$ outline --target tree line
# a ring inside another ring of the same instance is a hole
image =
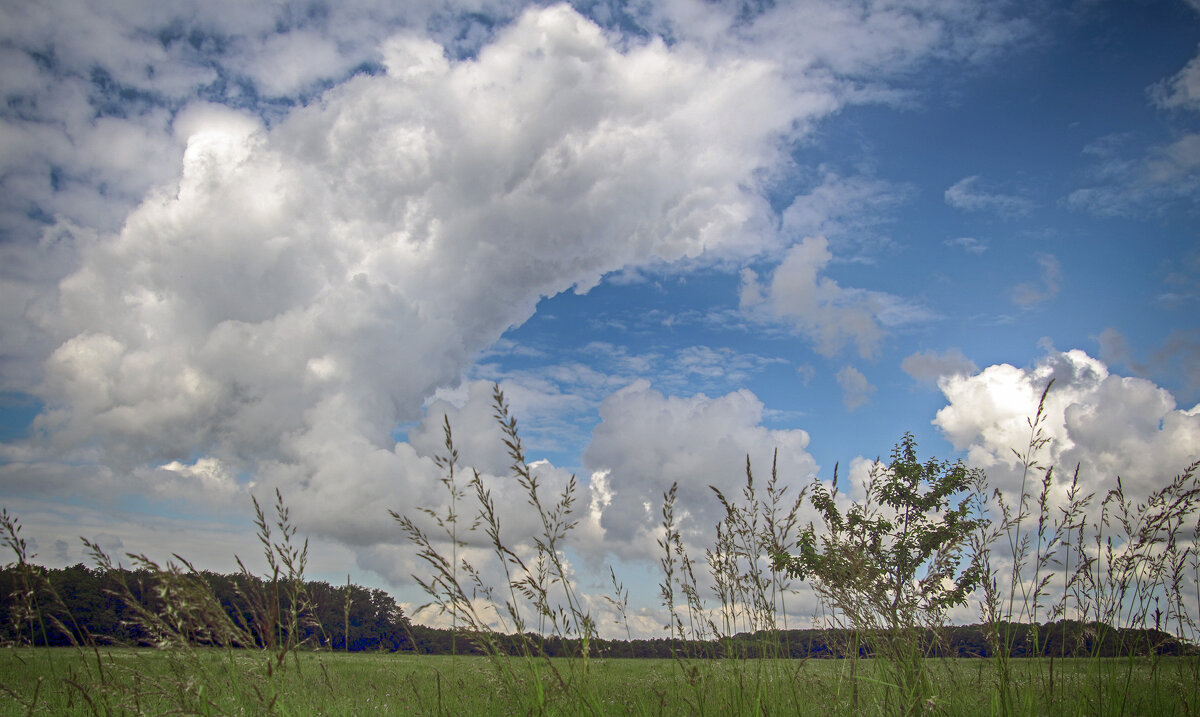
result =
[[[823,628],[763,631],[704,641],[663,638],[617,640],[591,639],[588,648],[596,656],[612,658],[710,659],[729,658],[753,659],[778,657],[840,659],[851,657],[856,643],[861,657],[874,657],[868,643],[855,639],[852,630]],[[1103,625],[1066,620],[1037,626],[1036,650],[1033,625],[1015,624],[1010,626],[1015,635],[1011,657],[1120,657],[1132,655],[1172,655],[1195,654],[1197,648],[1163,631],[1152,629],[1116,629]],[[459,631],[456,648],[460,654],[491,654],[482,645],[486,642],[502,654],[519,655],[530,646],[535,652],[550,657],[578,656],[580,648],[579,641],[555,636],[525,635],[475,635]],[[923,653],[930,657],[994,658],[987,636],[988,625],[944,626],[936,632],[927,631],[921,639]],[[427,654],[450,654],[452,631],[412,625],[413,650]]]
[[[148,632],[131,599],[150,612],[160,612],[165,606],[164,597],[158,589],[160,575],[151,570],[95,569],[83,565],[54,569],[26,564],[0,568],[0,605],[6,618],[0,628],[0,639],[7,643],[59,646],[85,643],[90,639],[103,643],[143,646],[154,644],[154,636]],[[307,619],[298,623],[297,642],[337,650],[411,650],[409,622],[402,609],[386,591],[349,584],[336,587],[322,581],[305,581],[299,593],[304,596]],[[250,633],[262,635],[261,614],[252,608],[245,596],[275,593],[279,611],[290,611],[292,590],[274,590],[271,581],[244,573],[223,574],[201,570],[195,575],[204,581],[231,620],[248,627]],[[31,570],[38,574],[38,580],[29,580]]]
[[[0,568],[0,605],[6,618],[0,626],[0,639],[3,643],[60,646],[84,643],[88,637],[102,643],[142,646],[154,643],[124,595],[130,595],[148,610],[160,609],[162,597],[154,588],[157,576],[151,570],[103,570],[82,565],[55,569],[27,565]],[[320,581],[305,581],[303,589],[310,618],[298,624],[300,644],[341,651],[400,651],[424,654],[486,654],[485,643],[507,654],[518,655],[531,648],[549,657],[578,655],[578,641],[555,636],[482,634],[442,629],[411,623],[393,597],[385,591],[352,584],[336,586]],[[593,639],[588,649],[598,656],[616,658],[843,658],[851,656],[852,644],[864,645],[847,629],[768,630],[705,641],[665,638],[616,640]],[[1176,655],[1194,652],[1195,648],[1158,629],[1117,629],[1101,624],[1065,620],[1038,626],[1035,651],[1032,625],[1013,624],[1012,656],[1109,657],[1136,654]],[[198,573],[229,616],[253,628],[256,617],[243,596],[270,591],[270,581],[245,573],[224,574],[202,571]],[[923,635],[924,652],[932,657],[993,657],[984,625],[949,626]],[[43,577],[34,588],[23,572],[33,569]],[[280,591],[281,609],[290,609],[288,591]],[[861,656],[871,657],[868,647],[859,647]]]

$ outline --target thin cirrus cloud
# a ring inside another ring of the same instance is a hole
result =
[[[987,240],[970,237],[958,237],[944,241],[945,246],[955,247],[970,254],[979,255],[983,254],[988,250],[989,244]]]
[[[994,213],[1003,216],[1021,216],[1029,214],[1037,205],[1032,201],[1019,196],[985,191],[978,188],[981,178],[975,175],[964,178],[945,190],[944,196],[946,203],[953,207],[967,211],[981,211]]]
[[[1089,170],[1090,183],[1072,191],[1063,200],[1067,207],[1107,217],[1125,217],[1154,214],[1171,205],[1194,206],[1200,196],[1200,134],[1184,133],[1175,142],[1134,150],[1106,144],[1096,148],[1091,154],[1097,162]]]
[[[1183,69],[1169,79],[1151,86],[1149,93],[1152,100],[1157,106],[1166,109],[1200,110],[1200,55],[1196,55]]]
[[[818,167],[819,179],[793,199],[782,215],[782,230],[789,236],[820,236],[835,240],[844,252],[848,246],[858,249],[858,254],[868,256],[871,252],[863,250],[888,241],[883,231],[889,217],[888,212],[910,200],[914,194],[913,188],[901,184],[891,183],[864,175],[844,177],[826,167]]]

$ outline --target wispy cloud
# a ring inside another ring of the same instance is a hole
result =
[[[968,253],[978,255],[985,253],[988,248],[988,241],[971,237],[959,237],[946,240],[944,244],[951,247],[958,248]]]
[[[1012,301],[1019,306],[1026,309],[1045,302],[1059,294],[1062,275],[1060,261],[1052,254],[1038,254],[1036,260],[1040,275],[1039,281],[1033,282],[1022,282],[1013,288],[1010,295]]]
[[[864,374],[853,366],[844,366],[836,375],[837,382],[842,391],[842,401],[847,410],[854,411],[869,402],[871,395],[876,391],[876,387],[868,382]]]
[[[685,376],[694,375],[703,379],[717,379],[728,385],[742,385],[752,374],[760,372],[771,365],[786,364],[784,359],[760,356],[756,354],[742,352],[726,347],[714,348],[707,346],[691,346],[680,350],[671,362],[671,374]]]
[[[881,233],[881,227],[892,220],[891,212],[912,198],[915,193],[911,187],[861,175],[844,177],[827,167],[821,167],[816,171],[819,176],[814,185],[798,194],[783,213],[782,226],[785,235],[796,237],[811,236],[823,236],[833,241],[844,250],[848,245],[858,250],[851,260],[873,262],[872,250],[888,241]]]
[[[742,272],[741,308],[751,315],[789,324],[812,341],[817,351],[827,356],[837,355],[848,342],[854,344],[860,356],[872,356],[887,327],[927,321],[935,317],[933,312],[910,300],[884,292],[842,287],[836,280],[822,275],[832,258],[825,237],[809,237],[792,247],[766,283],[761,282],[757,273],[749,269]]]
[[[1183,256],[1172,262],[1171,269],[1166,275],[1163,281],[1165,291],[1159,294],[1158,299],[1163,305],[1173,308],[1181,308],[1200,303],[1200,248],[1185,252]]]
[[[967,211],[984,211],[1010,217],[1027,215],[1036,207],[1036,203],[1026,198],[1014,195],[990,192],[977,189],[981,177],[976,175],[964,178],[947,189],[944,193],[945,202],[953,207]]]
[[[1066,206],[1102,216],[1135,216],[1141,214],[1156,214],[1173,205],[1195,206],[1200,203],[1200,132],[1179,131],[1171,143],[1145,145],[1139,144],[1136,137],[1126,134],[1101,137],[1084,148],[1084,154],[1093,161],[1087,172],[1088,184],[1070,192],[1063,200]]]
[[[1169,109],[1200,110],[1200,55],[1197,55],[1182,69],[1175,75],[1168,79],[1151,86],[1148,92],[1153,103],[1160,108]]]

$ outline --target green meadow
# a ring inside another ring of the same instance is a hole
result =
[[[520,658],[364,653],[301,652],[270,677],[261,653],[202,649],[187,657],[147,648],[104,649],[86,655],[69,648],[11,648],[0,651],[1,714],[117,715],[122,714],[260,714],[265,710],[294,715],[439,715],[525,715],[533,705],[530,696],[540,691],[547,696],[540,713],[619,715],[885,714],[887,673],[876,660],[860,660],[852,676],[850,660],[713,660],[692,662],[646,659],[603,659],[590,661],[585,672],[557,657],[534,672]],[[1151,660],[1069,658],[1055,661],[1017,660],[1015,679],[1027,685],[1018,713],[1045,715],[1194,715],[1200,705],[1200,679],[1195,658],[1167,657]],[[1002,714],[1002,707],[995,699],[994,673],[987,659],[928,659],[934,688],[926,710],[939,715]],[[509,689],[505,670],[519,674],[515,690]]]

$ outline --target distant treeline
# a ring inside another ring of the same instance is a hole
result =
[[[597,656],[616,658],[673,658],[677,656],[699,659],[730,657],[752,659],[763,657],[819,658],[836,659],[850,657],[855,643],[849,630],[806,629],[802,630],[781,630],[751,634],[744,633],[728,638],[706,641],[689,641],[665,638],[622,640],[593,640],[590,647]],[[1068,657],[1110,657],[1153,654],[1166,655],[1196,654],[1196,647],[1178,640],[1168,633],[1154,629],[1118,630],[1100,625],[1064,621],[1037,626],[1037,639],[1043,656]],[[938,636],[929,631],[925,636],[928,655],[939,657],[992,657],[985,625],[945,626]],[[459,653],[486,654],[476,644],[480,637],[493,640],[502,652],[518,656],[526,644],[551,657],[579,655],[579,642],[527,634],[525,642],[514,635],[473,636],[460,633],[456,642]],[[451,648],[451,631],[412,625],[416,651],[432,654],[448,654]],[[1013,625],[1014,643],[1012,657],[1033,657],[1034,625]],[[870,658],[869,637],[860,637],[859,655]]]
[[[86,642],[85,634],[100,643],[146,645],[154,643],[132,606],[122,596],[127,586],[129,596],[151,611],[161,613],[164,608],[155,588],[159,579],[151,570],[116,570],[110,572],[81,565],[53,570],[29,565],[46,579],[29,582],[16,565],[0,569],[0,603],[2,610],[0,640],[27,644],[61,646]],[[353,585],[333,586],[326,582],[310,581],[303,583],[311,619],[300,622],[301,640],[307,644],[340,650],[411,650],[407,618],[392,596],[382,590]],[[270,582],[254,576],[237,573],[229,575],[203,571],[199,573],[229,616],[259,635],[262,631],[245,595],[275,593]],[[290,610],[289,590],[277,590],[279,610]]]
[[[134,599],[150,610],[158,610],[155,573],[148,570],[105,571],[80,565],[58,569],[34,567],[46,580],[31,596],[19,568],[12,566],[0,570],[0,640],[9,643],[62,646],[85,641],[85,634],[103,644],[147,645],[153,642],[121,595],[123,582]],[[308,581],[303,586],[313,619],[302,624],[304,643],[334,650],[406,651],[427,654],[483,654],[482,640],[491,640],[499,652],[520,655],[530,649],[550,657],[579,655],[579,642],[534,635],[475,635],[412,624],[392,596],[382,590],[353,585],[333,586],[326,582]],[[848,658],[854,642],[848,630],[806,629],[741,634],[719,640],[689,641],[668,638],[591,641],[590,650],[598,656],[617,658],[700,658],[739,657]],[[1062,621],[1037,626],[1021,624],[1013,625],[1012,657],[1030,657],[1036,641],[1043,656],[1094,657],[1157,654],[1166,655],[1195,654],[1197,648],[1157,629],[1114,629],[1103,624]],[[273,589],[270,583],[252,575],[200,572],[229,616],[253,627],[254,617],[243,596]],[[928,632],[924,635],[930,656],[993,657],[985,625],[947,626],[938,633]],[[868,637],[859,640],[861,656],[871,656]],[[30,621],[29,607],[54,620]],[[289,609],[286,591],[280,591],[281,609]],[[70,637],[56,624],[73,633]]]

